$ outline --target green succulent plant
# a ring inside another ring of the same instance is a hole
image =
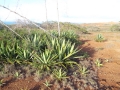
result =
[[[89,71],[86,67],[82,66],[83,67],[79,68],[79,70],[82,75],[87,75],[85,74],[89,73]]]
[[[100,62],[102,61],[98,59],[95,61],[95,65],[98,67],[99,67],[103,66],[102,62]]]
[[[46,80],[45,81],[43,84],[49,89],[51,88],[49,87],[53,85],[51,84],[50,83],[50,82]]]
[[[101,42],[105,41],[105,38],[101,35],[103,34],[98,34],[96,38],[95,39],[96,42]]]
[[[0,87],[4,85],[5,84],[2,78],[0,81]]]
[[[33,66],[35,66],[35,67],[40,69],[41,70],[49,70],[58,63],[55,61],[57,57],[57,55],[53,53],[51,52],[53,51],[51,51],[47,49],[46,48],[45,52],[41,53],[40,55],[36,54],[33,55],[34,61],[33,62]]]
[[[53,72],[53,74],[58,81],[64,80],[64,79],[68,78],[67,75],[67,74],[64,70],[60,69],[59,70],[55,69]]]

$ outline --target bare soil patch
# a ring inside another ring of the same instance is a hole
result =
[[[101,59],[103,63],[103,65],[100,69],[99,67],[98,73],[99,81],[100,88],[98,89],[103,90],[120,90],[120,70],[119,72],[120,66],[120,46],[119,48],[120,44],[120,34],[119,32],[94,32],[88,35],[82,35],[81,38],[81,40],[85,43],[80,47],[84,48],[81,50],[88,52],[89,56],[90,54],[90,59],[94,61],[97,59]],[[96,42],[95,39],[95,37],[100,33],[106,38],[106,41],[104,42]]]

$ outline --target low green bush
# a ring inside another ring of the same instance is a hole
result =
[[[111,31],[120,31],[120,25],[118,24],[113,25],[111,27]]]

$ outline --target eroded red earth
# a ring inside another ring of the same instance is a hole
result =
[[[81,47],[82,47],[84,51],[88,52],[88,53],[90,56],[91,60],[101,59],[103,62],[103,66],[98,70],[99,82],[101,87],[106,87],[108,88],[103,90],[120,90],[120,33],[118,32],[101,32],[102,36],[103,35],[106,40],[105,42],[96,42],[95,40],[95,36],[96,36],[101,33],[98,32],[95,33],[92,33],[88,35],[83,35],[82,34],[81,39],[84,43]]]

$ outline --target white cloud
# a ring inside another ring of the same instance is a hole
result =
[[[120,19],[120,15],[119,11],[120,5],[119,6],[120,0],[58,0],[59,2],[59,17],[60,21],[79,22],[96,22],[119,21]],[[39,22],[44,21],[46,21],[46,16],[45,1],[43,0],[41,2],[38,0],[38,1],[33,3],[28,1],[28,3],[23,3],[24,0],[21,0],[21,1],[18,8],[17,7],[17,12],[31,20]],[[46,0],[47,2],[47,14],[48,20],[57,20],[57,0]],[[20,17],[12,13],[11,12],[9,16],[9,11],[5,10],[0,7],[0,11],[2,12],[0,15],[0,19],[5,20],[8,15],[7,21],[15,20]],[[10,9],[15,10],[16,6],[17,5],[12,5],[10,8]]]

